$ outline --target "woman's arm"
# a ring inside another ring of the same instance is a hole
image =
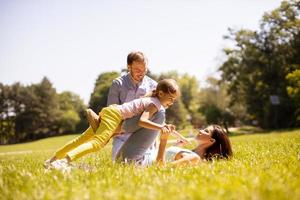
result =
[[[160,143],[158,152],[156,160],[158,164],[163,165],[165,164],[165,151],[167,142],[169,135],[169,133],[164,133],[166,134],[161,134],[160,139]]]
[[[201,160],[201,159],[198,155],[181,152],[183,153],[179,153],[175,156],[175,160],[169,163],[168,164],[168,165],[173,166],[185,166],[189,165],[189,166],[198,164]],[[158,153],[156,160],[158,164],[165,165],[165,151],[168,138],[170,134],[171,133],[166,133],[168,134],[161,134],[160,141],[160,143]]]

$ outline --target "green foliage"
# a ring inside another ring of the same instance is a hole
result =
[[[228,126],[233,126],[240,121],[244,121],[245,116],[246,114],[245,110],[241,104],[236,103],[233,105],[230,104],[230,97],[227,93],[227,89],[228,87],[226,83],[222,82],[217,79],[212,77],[208,77],[206,87],[201,89],[200,96],[200,108],[198,109],[205,117],[206,123],[211,124],[223,124],[228,133]]]
[[[200,91],[200,86],[198,81],[196,77],[195,76],[191,76],[187,74],[183,74],[179,79],[179,83],[181,91],[181,97],[182,101],[185,106],[185,107],[188,112],[187,117],[189,121],[193,126],[198,128],[202,127],[205,122],[205,118],[199,111],[199,109],[201,105],[199,96],[201,96]]]
[[[188,116],[189,116],[187,111],[184,106],[181,100],[182,99],[178,99],[171,107],[166,110],[166,123],[170,123],[176,125],[177,127],[177,128],[181,129],[188,125],[189,125]]]
[[[55,88],[53,88],[52,83],[45,77],[40,83],[27,86],[23,86],[19,83],[16,83],[10,86],[0,85],[1,88],[0,93],[1,98],[0,103],[0,144],[13,143],[37,139],[57,134],[76,131],[83,120],[86,121],[82,113],[84,112],[85,106],[80,98],[76,95],[69,92],[65,92],[61,94],[57,94]],[[87,127],[85,123],[85,128]]]
[[[224,49],[227,59],[220,68],[222,72],[222,79],[227,82],[229,86],[228,90],[231,95],[231,104],[238,102],[244,104],[248,112],[253,120],[257,120],[262,127],[269,128],[276,128],[294,126],[296,125],[295,111],[297,106],[291,99],[287,93],[288,82],[286,78],[287,74],[295,70],[300,68],[299,52],[300,18],[299,20],[300,10],[298,1],[283,1],[280,7],[264,15],[260,25],[260,31],[254,31],[241,29],[236,31],[230,29],[230,35],[225,37],[234,41],[236,45],[231,49]],[[270,102],[270,98],[275,95],[279,97],[280,105],[274,105]]]
[[[58,133],[68,133],[66,132],[73,133],[76,129],[76,124],[79,123],[80,119],[79,114],[73,110],[65,110],[67,111],[63,111],[58,122],[60,127]]]
[[[1,83],[0,84],[0,118],[1,116],[0,125],[0,144],[3,144],[8,142],[10,138],[14,135],[14,123],[12,123],[15,117],[16,116],[10,115],[11,111],[10,107],[16,102],[10,100],[11,92],[10,87],[6,86]]]
[[[181,98],[187,110],[191,113],[195,112],[194,111],[199,109],[199,93],[200,87],[198,81],[195,76],[191,76],[187,74],[183,74],[178,81],[179,81],[179,83],[181,91]]]
[[[298,69],[290,73],[286,76],[286,78],[289,84],[287,87],[287,91],[289,96],[293,101],[296,106],[296,110],[295,112],[297,123],[297,125],[300,125],[300,69]]]
[[[210,124],[218,124],[221,119],[221,112],[219,108],[214,104],[210,105],[209,105],[205,107],[203,111],[205,116],[206,116],[207,123]]]
[[[103,107],[107,106],[107,100],[109,89],[114,79],[120,76],[121,75],[117,72],[106,72],[101,74],[100,74],[97,79],[95,84],[94,89],[91,95],[89,103],[89,107],[98,113]]]
[[[47,78],[43,78],[40,84],[34,84],[24,89],[24,95],[21,101],[24,105],[24,110],[20,113],[16,113],[16,119],[15,123],[16,125],[15,132],[18,134],[22,134],[24,137],[18,139],[26,140],[30,140],[46,136],[53,131],[57,129],[56,123],[59,118],[59,112],[58,99],[56,91],[52,86],[52,84]]]
[[[110,154],[111,145],[106,147],[101,151],[74,162],[76,167],[71,174],[63,174],[57,171],[45,171],[42,166],[44,160],[51,156],[54,150],[76,135],[50,138],[30,143],[19,145],[0,146],[0,195],[0,199],[131,199],[156,199],[160,200],[167,199],[215,199],[279,199],[298,200],[300,196],[299,152],[300,146],[300,130],[293,131],[271,132],[264,134],[247,135],[231,137],[234,154],[233,158],[227,161],[221,160],[212,162],[202,163],[194,167],[182,167],[177,168],[152,166],[145,168],[136,167],[132,165],[112,164]],[[28,152],[4,152],[9,146],[13,149],[24,150]]]
[[[58,132],[61,133],[73,133],[76,131],[81,131],[85,128],[87,127],[86,118],[84,114],[86,107],[84,104],[82,99],[77,95],[71,92],[63,92],[59,94],[58,93],[60,112],[60,117],[57,122],[59,128]]]

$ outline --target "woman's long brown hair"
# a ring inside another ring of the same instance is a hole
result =
[[[229,158],[233,155],[230,141],[224,130],[218,125],[211,125],[212,129],[212,134],[211,136],[214,140],[215,138],[215,143],[207,149],[207,150],[204,156],[207,160],[211,160],[213,158]]]

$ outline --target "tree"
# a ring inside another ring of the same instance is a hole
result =
[[[82,127],[83,124],[86,129],[87,126],[85,117],[83,114],[86,107],[78,95],[70,92],[64,92],[58,95],[50,82],[45,76],[40,83],[27,86],[23,86],[19,82],[12,85],[4,85],[0,83],[0,144],[15,143],[46,137],[52,135],[56,135],[61,133],[72,132]]]
[[[91,95],[89,103],[89,107],[98,113],[101,109],[107,105],[107,100],[109,89],[114,79],[120,76],[121,75],[117,72],[106,72],[99,75],[96,81],[94,89]]]
[[[287,91],[289,96],[292,100],[296,106],[296,110],[294,114],[295,114],[296,121],[296,125],[300,126],[300,69],[298,69],[288,74],[287,77],[286,77],[289,83],[289,84],[287,87]]]
[[[299,44],[299,32],[300,28],[299,15],[299,2],[295,1],[283,1],[278,9],[264,15],[260,25],[260,31],[242,30],[235,31],[230,29],[230,35],[225,38],[235,41],[235,47],[231,49],[224,49],[227,59],[220,68],[222,74],[222,78],[229,86],[228,91],[231,96],[231,104],[238,102],[244,104],[251,118],[258,121],[261,126],[265,128],[276,128],[292,126],[295,120],[294,115],[289,114],[295,112],[296,106],[291,100],[286,90],[288,83],[286,78],[287,74],[299,68],[299,47],[294,44]],[[279,100],[274,103],[274,98]]]
[[[22,97],[22,102],[24,106],[24,111],[16,115],[16,119],[15,123],[16,127],[15,130],[16,134],[20,134],[25,135],[25,137],[21,136],[23,140],[31,140],[55,134],[57,129],[58,129],[57,124],[60,115],[58,103],[58,97],[56,91],[52,86],[52,84],[45,76],[40,83],[29,86],[24,90]]]
[[[15,135],[14,131],[15,127],[14,120],[15,122],[15,112],[14,114],[15,106],[15,101],[11,99],[12,94],[12,90],[10,86],[4,85],[0,82],[0,144],[4,144],[9,143],[14,136]],[[19,86],[20,88],[20,86],[19,82],[15,84]]]
[[[199,99],[200,93],[200,88],[199,83],[195,76],[192,76],[185,73],[185,74],[182,75],[178,81],[180,86],[181,92],[181,98],[183,103],[189,114],[188,115],[189,120],[187,121],[190,121],[194,127],[199,127],[203,126],[204,122],[204,116],[200,113],[198,111],[200,107],[200,97]]]
[[[58,93],[59,105],[60,115],[57,126],[59,127],[58,133],[73,133],[78,130],[80,131],[81,130],[87,127],[87,123],[82,122],[86,122],[86,118],[82,114],[86,108],[84,104],[82,99],[77,95],[71,92],[66,91],[59,94]]]
[[[205,116],[207,124],[222,124],[226,129],[230,125],[234,125],[238,115],[235,107],[230,104],[230,97],[227,92],[227,85],[219,80],[213,77],[208,77],[206,81],[207,82],[206,87],[202,88],[200,94],[200,102],[201,106],[198,110]],[[241,110],[237,111],[241,113]]]

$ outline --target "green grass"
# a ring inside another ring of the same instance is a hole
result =
[[[49,151],[54,150],[63,145],[68,141],[72,140],[73,138],[77,136],[77,134],[73,134],[73,135],[60,136],[56,137],[52,137],[44,139],[39,140],[32,142],[18,144],[8,145],[4,145],[0,146],[0,153],[8,152],[27,151]]]
[[[43,161],[51,155],[55,149],[76,135],[72,135],[50,138],[29,143],[14,145],[0,146],[0,199],[131,199],[239,199],[300,199],[300,130],[269,132],[268,133],[237,136],[231,137],[235,157],[228,161],[216,161],[208,163],[203,163],[196,167],[176,168],[151,166],[147,168],[141,168],[130,165],[112,164],[110,160],[111,143],[100,152],[81,159],[76,163],[84,163],[94,169],[88,171],[77,169],[70,174],[63,174],[57,171],[45,172],[42,166]],[[20,153],[15,151],[26,151]]]

